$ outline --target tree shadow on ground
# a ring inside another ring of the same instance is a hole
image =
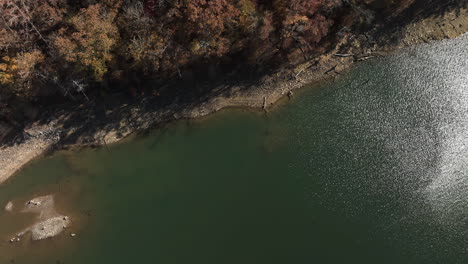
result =
[[[417,0],[397,16],[386,18],[379,22],[381,24],[377,30],[376,37],[390,44],[398,44],[404,36],[404,33],[401,29],[408,25],[430,18],[439,18],[450,12],[454,12],[455,16],[466,15],[461,13],[468,8],[468,1],[464,0]],[[448,24],[451,21],[447,21]]]

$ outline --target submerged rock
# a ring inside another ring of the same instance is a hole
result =
[[[25,206],[22,212],[29,213],[29,212],[34,213],[40,213],[39,218],[43,218],[48,216],[51,215],[56,214],[55,209],[55,204],[53,195],[46,195],[48,196],[43,196],[35,198],[26,202]]]
[[[32,236],[32,240],[41,240],[54,237],[60,234],[65,228],[69,226],[69,219],[63,216],[56,216],[58,217],[51,218],[33,225],[30,229]]]
[[[12,211],[14,206],[12,202],[10,200],[5,206],[5,208],[4,206],[5,211],[10,212]]]
[[[53,195],[48,195],[35,198],[26,202],[25,207],[20,211],[23,213],[33,213],[37,214],[35,223],[16,235],[10,242],[15,242],[16,239],[18,242],[21,237],[30,232],[31,232],[31,239],[35,241],[54,237],[62,233],[64,229],[70,226],[71,222],[69,217],[58,213],[55,208],[55,203]]]

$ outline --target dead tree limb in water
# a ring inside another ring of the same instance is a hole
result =
[[[339,64],[335,65],[324,73],[325,74],[330,74],[328,73],[333,72],[337,74],[340,74],[340,72],[336,71],[336,68],[338,65]]]
[[[365,57],[360,58],[356,61],[364,61],[375,57],[373,56],[367,56]]]

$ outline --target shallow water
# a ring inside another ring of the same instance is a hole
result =
[[[224,111],[203,120],[176,123],[140,138],[105,149],[82,151],[78,153],[59,153],[31,164],[0,189],[0,206],[12,199],[26,200],[40,194],[56,193],[60,211],[72,215],[76,224],[62,236],[45,242],[13,244],[0,242],[0,263],[97,263],[378,263],[468,263],[468,62],[468,35],[457,39],[411,49],[393,56],[364,63],[333,83],[303,90],[290,102],[281,105],[267,115],[237,110]],[[29,220],[1,213],[0,239],[6,239]],[[76,232],[77,236],[71,239],[70,232]]]

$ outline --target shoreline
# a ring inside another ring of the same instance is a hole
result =
[[[65,111],[50,116],[48,122],[38,122],[25,129],[23,133],[26,137],[21,143],[0,147],[0,185],[9,179],[31,161],[42,156],[46,153],[58,149],[76,149],[84,147],[101,147],[121,141],[131,135],[140,133],[159,126],[165,123],[181,119],[190,119],[203,117],[227,108],[249,108],[267,111],[273,105],[293,91],[312,84],[330,80],[335,78],[358,62],[388,55],[401,49],[429,42],[458,37],[468,32],[468,9],[462,7],[461,12],[451,11],[439,16],[429,17],[408,25],[391,33],[374,31],[364,35],[345,34],[332,50],[297,66],[293,69],[285,69],[265,76],[256,84],[252,83],[245,85],[220,85],[211,93],[198,101],[180,105],[177,101],[162,108],[156,108],[151,105],[151,98],[145,98],[136,104],[125,104],[118,109],[106,110],[100,117],[92,106],[84,105],[78,110],[81,114],[78,118]],[[392,37],[399,35],[398,42],[392,44]],[[369,34],[372,40],[377,37],[378,41],[369,41]]]

